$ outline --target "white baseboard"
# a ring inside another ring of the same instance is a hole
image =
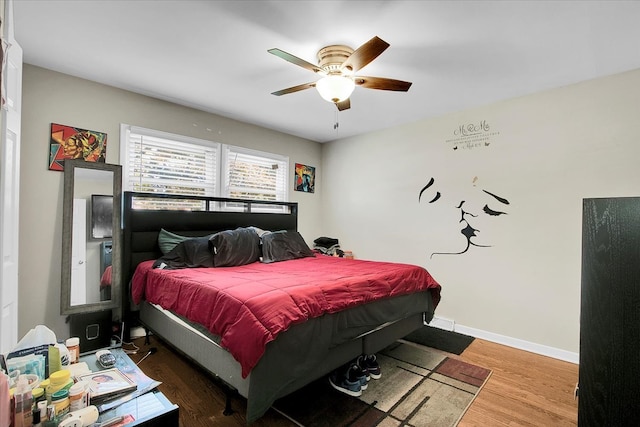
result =
[[[429,326],[435,327],[441,329],[449,331],[454,331],[455,329],[455,322],[452,320],[444,318],[436,317],[434,315],[434,317],[429,324]]]
[[[523,340],[502,335],[458,324],[456,324],[453,320],[435,317],[428,325],[446,330],[460,333],[500,344],[534,353],[577,364],[579,363],[579,353],[564,350]]]

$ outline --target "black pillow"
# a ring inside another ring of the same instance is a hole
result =
[[[215,267],[240,266],[258,261],[260,256],[260,238],[254,229],[250,228],[237,228],[239,229],[223,231],[215,234],[209,238],[209,245],[210,249],[213,254],[213,263]]]
[[[307,257],[313,257],[315,256],[302,237],[297,231],[287,231],[283,230],[266,234],[262,236],[262,263],[269,263]]]
[[[210,250],[209,243],[209,236],[204,237],[190,238],[179,243],[168,253],[155,261],[153,267],[156,268],[167,268],[172,269],[183,268],[214,267],[213,256]]]

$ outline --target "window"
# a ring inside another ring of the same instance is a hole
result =
[[[288,157],[152,130],[122,124],[121,129],[121,157],[123,169],[123,188],[129,191],[198,196],[212,196],[273,201],[287,201],[288,193]],[[157,204],[156,208],[168,208],[159,197],[153,204]]]
[[[223,197],[273,201],[286,201],[286,188],[288,158],[280,156],[271,155],[267,158],[267,153],[226,145],[223,148],[223,167],[224,185],[222,192]]]

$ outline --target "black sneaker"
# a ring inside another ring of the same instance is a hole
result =
[[[353,361],[350,365],[347,371],[347,378],[351,381],[359,381],[362,390],[366,390],[368,386],[368,380],[366,373],[362,369],[357,363],[357,361]]]
[[[381,372],[380,367],[377,361],[375,354],[365,355],[360,356],[357,360],[358,365],[367,376],[376,380],[381,378]]]
[[[340,368],[333,371],[329,376],[329,382],[332,387],[337,390],[343,393],[347,394],[351,396],[358,397],[362,395],[362,389],[360,381],[357,378],[353,381],[349,379],[345,372],[344,368]]]

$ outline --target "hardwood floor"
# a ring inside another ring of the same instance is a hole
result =
[[[460,427],[467,426],[577,426],[578,401],[574,399],[574,392],[578,377],[578,365],[477,339],[460,355],[463,360],[491,369],[492,375],[459,424]]]
[[[565,362],[477,339],[459,356],[451,356],[491,369],[492,375],[459,424],[460,427],[477,426],[577,426],[577,402],[573,396],[575,386],[578,380],[578,365]],[[146,358],[139,366],[147,375],[162,382],[160,389],[170,401],[180,406],[180,427],[219,426],[246,426],[245,412],[246,400],[238,395],[232,398],[233,415],[224,416],[225,395],[223,389],[208,375],[200,370],[158,339],[152,336],[150,345],[144,345],[142,337],[134,341],[141,349],[130,357],[137,362],[154,346],[158,351]],[[296,425],[273,410],[251,425],[258,427],[287,427]]]

